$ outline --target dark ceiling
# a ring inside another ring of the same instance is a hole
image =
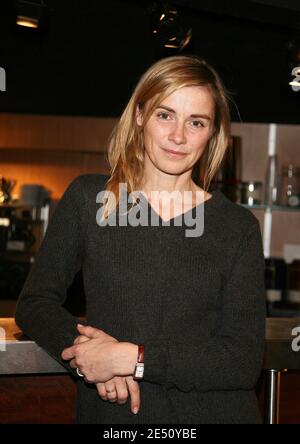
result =
[[[103,116],[118,116],[125,105],[139,77],[153,61],[170,54],[160,49],[155,43],[152,32],[152,14],[153,1],[115,0],[106,1],[92,0],[47,0],[47,21],[43,31],[36,33],[29,30],[17,30],[14,24],[14,11],[12,0],[2,0],[0,14],[0,66],[5,68],[7,76],[7,92],[0,92],[0,112]],[[254,122],[300,123],[300,92],[292,91],[288,83],[291,79],[292,55],[290,42],[298,40],[300,32],[300,2],[295,0],[223,0],[187,0],[171,2],[178,8],[182,23],[192,28],[193,32],[191,43],[183,52],[196,54],[205,58],[218,70],[225,84],[232,94],[235,103],[232,107],[232,117],[233,121]]]

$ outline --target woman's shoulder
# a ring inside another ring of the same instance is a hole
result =
[[[79,175],[74,179],[73,179],[72,183],[76,183],[87,190],[97,188],[101,188],[105,186],[110,176],[105,174],[95,173],[86,173],[88,174],[83,174]]]
[[[255,227],[257,228],[259,226],[259,222],[255,215],[253,214],[251,210],[238,203],[231,201],[221,190],[216,190],[214,195],[216,204],[215,209],[220,219],[219,220],[222,224],[222,226],[227,227],[233,232],[236,230],[239,234],[242,230],[245,233]]]
[[[96,201],[96,197],[99,192],[105,190],[106,186],[109,176],[104,174],[91,173],[89,174],[83,174],[79,175],[72,180],[71,180],[64,193],[60,201],[60,206],[64,206],[71,202],[73,206],[77,207],[78,210],[82,211],[82,208],[87,205],[92,201]]]
[[[72,180],[69,184],[65,192],[69,196],[76,198],[76,196],[81,195],[86,198],[90,198],[95,195],[99,192],[105,190],[107,182],[109,178],[109,175],[94,173],[89,173],[87,174],[83,174],[79,175]]]

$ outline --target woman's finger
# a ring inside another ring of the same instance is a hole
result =
[[[126,402],[128,398],[128,390],[125,377],[119,377],[117,376],[113,378],[115,383],[115,386],[117,394],[117,400],[118,404],[122,405],[122,404],[126,403]]]
[[[119,401],[118,397],[121,396],[121,403],[124,396],[124,392],[127,393],[126,384],[122,377],[117,377],[117,376],[108,381],[106,381],[105,385],[107,397],[109,401],[114,402]],[[127,395],[126,398],[127,400]]]
[[[134,380],[132,376],[126,376],[126,381],[131,399],[131,411],[136,414],[139,410],[141,401],[140,400],[140,387],[138,382]]]
[[[117,392],[116,388],[114,384],[110,384],[109,386],[105,385],[106,393],[106,394],[108,401],[112,402],[116,402],[117,400]]]
[[[115,377],[110,380],[104,383],[96,383],[96,387],[99,395],[103,400],[107,400],[111,402],[115,402],[117,401],[119,405],[126,403],[129,395],[126,381],[126,377]]]
[[[75,364],[75,359],[72,359],[69,364],[71,368],[76,369],[77,367],[76,362]]]
[[[88,341],[89,339],[89,338],[83,335],[80,335],[76,337],[73,343],[74,344],[82,343]]]
[[[102,399],[102,400],[107,401],[107,397],[105,385],[104,383],[97,383],[95,384],[99,395]]]

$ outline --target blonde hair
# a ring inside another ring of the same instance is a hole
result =
[[[139,81],[129,101],[111,135],[108,148],[108,160],[110,167],[110,177],[106,184],[106,189],[114,194],[115,198],[107,198],[102,214],[106,217],[119,205],[119,183],[126,183],[129,194],[139,189],[143,178],[144,151],[143,129],[157,106],[167,97],[178,89],[189,86],[205,86],[211,92],[215,107],[214,114],[213,131],[208,143],[202,155],[193,168],[192,173],[193,181],[207,191],[220,166],[229,143],[230,131],[230,113],[228,103],[228,95],[216,71],[204,60],[194,56],[172,56],[160,60],[152,65],[143,75]],[[142,126],[137,125],[136,116],[138,108],[144,110]]]

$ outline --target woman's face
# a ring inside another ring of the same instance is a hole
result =
[[[213,129],[214,113],[214,103],[210,92],[206,87],[196,86],[179,88],[160,103],[156,108],[144,128],[145,162],[145,168],[150,160],[154,167],[168,174],[181,174],[192,169],[195,164],[202,155],[209,140]],[[138,125],[142,125],[142,114],[137,114],[137,121]]]

